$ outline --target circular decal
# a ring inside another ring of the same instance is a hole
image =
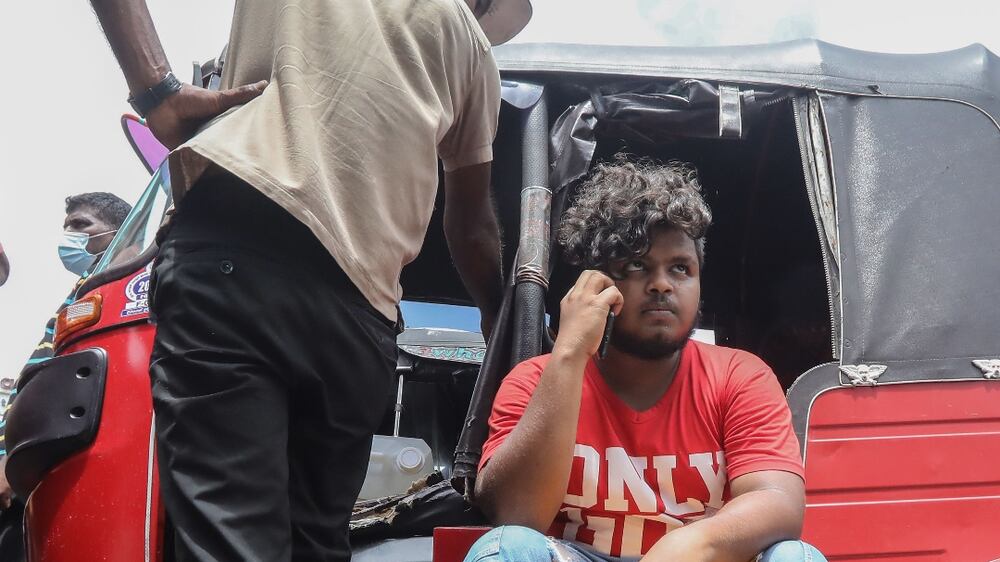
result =
[[[149,288],[150,274],[148,271],[143,271],[132,279],[126,286],[125,291],[126,296],[130,301],[145,300],[147,297]]]

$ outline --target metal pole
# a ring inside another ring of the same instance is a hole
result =
[[[542,338],[545,328],[544,322],[545,296],[548,286],[551,192],[548,187],[549,159],[548,155],[549,141],[547,98],[543,95],[536,104],[529,109],[523,123],[522,134],[522,180],[520,236],[515,274],[515,304],[514,331],[512,359],[516,363],[538,355],[542,352]]]

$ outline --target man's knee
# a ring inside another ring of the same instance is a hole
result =
[[[768,548],[759,558],[759,562],[826,562],[826,558],[814,547],[802,541],[791,540],[777,543]]]
[[[516,526],[502,526],[493,529],[476,541],[465,558],[463,562],[516,562],[525,560],[540,561],[552,559],[546,536],[539,532],[526,527]]]

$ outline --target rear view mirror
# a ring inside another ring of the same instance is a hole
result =
[[[140,118],[126,113],[121,119],[122,128],[128,141],[147,170],[151,175],[167,157],[169,150],[157,140],[149,129]]]
[[[6,282],[9,275],[9,269],[10,271],[9,263],[6,256],[2,244],[0,244],[0,287]]]

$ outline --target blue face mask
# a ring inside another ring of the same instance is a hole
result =
[[[76,275],[83,276],[94,262],[99,254],[93,254],[87,251],[86,247],[92,237],[102,236],[116,232],[116,230],[113,230],[91,236],[84,233],[65,231],[63,233],[63,238],[58,247],[59,256],[65,268]]]

